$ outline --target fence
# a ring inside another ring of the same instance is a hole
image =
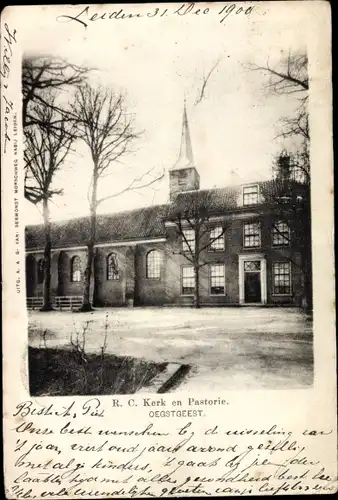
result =
[[[39,308],[41,308],[43,304],[43,298],[41,297],[27,297],[26,301],[27,305],[27,309],[32,310]]]
[[[69,310],[73,311],[81,308],[83,301],[83,296],[57,296],[53,298],[53,307],[60,310]],[[27,309],[32,310],[41,308],[43,304],[43,297],[27,297]]]

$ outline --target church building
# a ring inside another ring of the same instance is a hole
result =
[[[304,294],[304,279],[302,269],[302,251],[290,220],[279,220],[280,214],[276,215],[264,199],[264,189],[268,181],[204,190],[200,190],[200,177],[194,159],[187,115],[184,107],[180,150],[176,164],[169,172],[170,201],[166,204],[98,216],[93,273],[95,277],[91,289],[93,305],[102,307],[132,305],[137,306],[192,305],[197,280],[201,305],[300,305]],[[52,224],[51,292],[55,307],[75,308],[81,305],[89,228],[89,216]],[[28,308],[42,306],[44,270],[44,235],[43,224],[26,227],[26,283]],[[200,218],[198,237],[194,226],[193,213]],[[196,277],[196,261],[200,268]]]

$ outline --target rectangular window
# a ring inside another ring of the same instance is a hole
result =
[[[291,295],[291,266],[289,262],[281,262],[279,263],[273,263],[273,294],[280,295]]]
[[[184,231],[183,229],[182,240],[182,250],[185,252],[194,252],[195,250],[195,231],[192,229],[185,229]]]
[[[224,232],[223,227],[219,226],[214,228],[210,231],[210,250],[215,251],[224,251],[225,247],[224,242]]]
[[[182,295],[192,295],[194,294],[195,284],[195,277],[194,270],[193,266],[184,266],[180,269],[182,269],[182,274],[181,278],[182,286]]]
[[[243,187],[243,205],[253,205],[258,203],[258,185],[249,185],[251,186],[247,186]]]
[[[213,295],[224,295],[225,293],[225,268],[224,264],[214,264],[210,265],[210,294]]]
[[[274,223],[272,230],[272,244],[275,246],[288,246],[290,243],[290,229],[287,223],[281,221]]]
[[[244,223],[244,246],[245,248],[249,248],[260,247],[261,245],[261,232],[260,223],[258,222],[256,223]]]

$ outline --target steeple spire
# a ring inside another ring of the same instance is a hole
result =
[[[183,119],[181,137],[180,153],[177,161],[173,168],[170,169],[169,174],[169,184],[170,200],[173,201],[179,192],[198,190],[200,185],[200,178],[194,163],[190,133],[186,108],[186,102],[184,99]]]
[[[183,114],[182,129],[180,150],[179,157],[174,167],[175,168],[181,168],[190,167],[194,166],[194,161],[191,142],[187,113],[186,108],[186,99],[184,99],[184,107]]]

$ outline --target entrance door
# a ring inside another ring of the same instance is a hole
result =
[[[256,254],[252,253],[252,254],[239,255],[239,303],[243,305],[246,304],[267,304],[267,287],[266,264],[266,258],[264,254]]]
[[[261,279],[260,272],[245,272],[245,303],[261,303]]]

